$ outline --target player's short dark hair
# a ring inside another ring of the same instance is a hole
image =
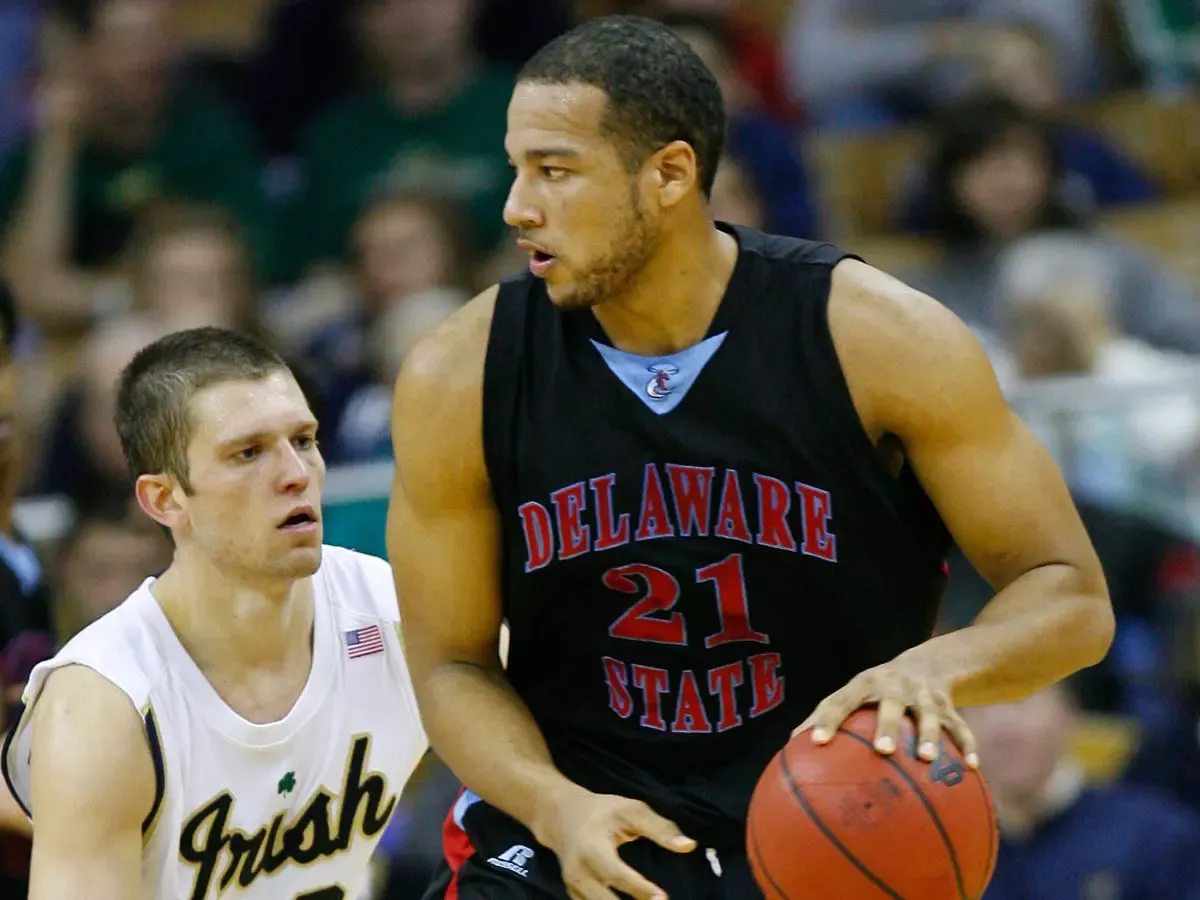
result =
[[[188,477],[187,450],[191,437],[189,402],[202,389],[230,381],[262,379],[278,371],[290,371],[282,357],[260,341],[245,334],[221,328],[203,327],[174,332],[144,347],[124,369],[119,380],[115,422],[129,470],[135,480],[139,475],[165,473],[176,479],[187,492],[191,489]]]
[[[582,83],[601,89],[609,98],[602,128],[612,138],[630,171],[636,171],[650,154],[676,139],[690,144],[697,156],[701,189],[709,197],[723,149],[726,124],[723,100],[717,80],[684,39],[660,22],[638,16],[610,16],[589,20],[546,45],[520,70],[517,81],[556,84]]]

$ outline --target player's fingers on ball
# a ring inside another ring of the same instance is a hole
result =
[[[645,803],[638,801],[630,804],[621,811],[622,822],[638,836],[648,838],[666,849],[678,852],[692,852],[696,847],[695,841],[685,835],[674,822],[656,813]]]
[[[921,689],[917,693],[915,705],[918,726],[917,743],[917,752],[920,759],[931,762],[937,758],[944,713],[943,708],[929,690]]]
[[[965,763],[971,768],[978,768],[979,760],[977,743],[974,735],[966,721],[957,710],[951,709],[943,712],[943,723],[954,743],[959,749]]]
[[[885,698],[879,702],[877,712],[877,724],[874,745],[876,751],[885,755],[893,753],[897,749],[900,726],[902,720],[906,713],[908,706],[906,700],[893,698]]]
[[[814,743],[824,744],[830,741],[851,711],[841,693],[830,696],[819,705],[810,718],[812,725],[812,739]]]

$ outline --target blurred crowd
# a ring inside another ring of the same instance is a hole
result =
[[[136,512],[111,418],[115,375],[139,348],[166,331],[207,323],[258,333],[294,363],[322,423],[322,449],[332,468],[390,459],[390,383],[413,340],[483,287],[525,264],[500,218],[511,175],[502,142],[514,73],[540,46],[585,16],[628,11],[662,18],[701,54],[723,86],[729,120],[726,154],[711,199],[714,216],[782,234],[833,241],[938,298],[976,330],[1014,404],[1061,464],[1105,565],[1119,620],[1118,642],[1105,664],[1022,704],[972,712],[1005,837],[990,900],[1114,900],[1200,898],[1200,240],[1200,8],[1182,0],[0,0],[0,674],[10,714],[30,667],[170,561],[169,541]],[[374,898],[418,897],[440,850],[440,828],[458,784],[430,757],[409,787],[381,848]],[[19,897],[28,861],[28,825],[0,803],[0,887]],[[990,591],[963,559],[955,559],[943,627],[968,623]]]

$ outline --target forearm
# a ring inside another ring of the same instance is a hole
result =
[[[91,279],[71,264],[72,221],[75,154],[75,140],[68,132],[51,130],[40,136],[34,149],[27,181],[5,249],[8,273],[19,295],[39,317],[53,322],[65,319],[71,321],[90,316],[92,295]]]
[[[483,799],[528,826],[541,841],[539,816],[542,802],[565,791],[580,790],[557,770],[543,736],[527,707],[510,685],[503,673],[467,663],[446,663],[432,671],[418,690],[424,721],[434,751],[462,782]]]
[[[1087,577],[1077,568],[1064,564],[1052,564],[1033,569],[1012,582],[992,599],[971,626],[934,638],[901,655],[900,659],[918,663],[949,686],[955,706],[966,707],[1016,701],[1103,659],[1112,640],[1113,624],[1111,607],[1102,580]]]

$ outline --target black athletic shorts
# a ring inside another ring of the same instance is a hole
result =
[[[488,805],[470,791],[463,790],[444,824],[444,858],[423,900],[569,900],[554,853],[537,843],[529,830],[504,813]],[[761,900],[763,895],[753,880],[745,854],[732,855],[703,849],[684,855],[673,853],[643,839],[623,846],[620,855],[630,865],[667,892],[671,900]]]

